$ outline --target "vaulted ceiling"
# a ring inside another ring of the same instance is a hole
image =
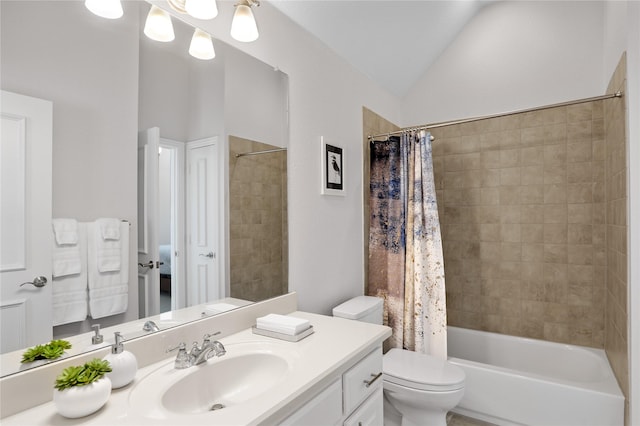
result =
[[[315,36],[359,70],[393,94],[402,98],[425,73],[429,67],[455,38],[464,26],[490,1],[483,0],[271,0],[272,4],[295,22]]]

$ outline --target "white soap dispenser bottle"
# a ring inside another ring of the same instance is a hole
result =
[[[125,386],[131,382],[135,377],[137,370],[137,360],[134,354],[128,351],[125,351],[122,342],[124,340],[120,332],[115,332],[115,343],[112,347],[112,352],[104,357],[110,364],[113,372],[107,373],[107,377],[111,380],[112,388],[115,389]]]

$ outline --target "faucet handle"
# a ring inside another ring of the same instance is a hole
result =
[[[186,343],[182,342],[176,346],[172,348],[168,348],[166,351],[167,354],[176,350],[185,350],[186,352]]]
[[[212,334],[205,334],[203,337],[203,344],[211,341],[211,337],[221,334],[221,333],[222,332],[218,331]]]
[[[166,350],[167,353],[172,352],[178,349],[178,353],[174,362],[174,367],[177,369],[183,369],[187,368],[191,366],[191,359],[189,355],[186,350],[186,343],[182,342],[180,344],[172,348]]]
[[[95,335],[93,336],[92,337],[92,344],[99,344],[103,343],[103,335],[100,334],[100,324],[95,324],[91,326],[94,330]]]

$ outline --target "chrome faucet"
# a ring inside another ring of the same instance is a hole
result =
[[[216,340],[212,341],[211,339],[212,335],[206,334],[203,339],[202,347],[198,347],[195,341],[191,351],[192,365],[198,365],[204,362],[210,358],[214,356],[220,357],[226,354],[226,350],[223,344]],[[220,333],[218,332],[213,334],[216,335]]]
[[[167,350],[167,353],[178,349],[178,353],[176,357],[174,365],[176,369],[182,369],[201,364],[210,358],[214,356],[220,357],[226,354],[226,350],[223,344],[216,340],[212,341],[211,338],[214,335],[220,334],[220,331],[212,335],[208,334],[204,336],[202,345],[200,347],[197,342],[194,342],[191,350],[187,353],[185,343],[181,343],[175,347]]]
[[[161,330],[159,328],[154,321],[150,320],[148,321],[146,321],[143,326],[143,331],[152,332],[156,332]]]

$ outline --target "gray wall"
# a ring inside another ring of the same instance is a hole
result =
[[[124,3],[125,17],[119,20],[108,21],[92,14],[79,2],[58,1],[42,2],[33,8],[33,2],[2,1],[1,32],[2,89],[53,101],[53,217],[74,217],[81,221],[91,221],[101,217],[115,217],[131,221],[130,248],[131,264],[135,265],[136,254],[137,214],[136,164],[137,152],[138,43],[130,43],[138,34],[138,3]],[[103,326],[137,318],[137,270],[132,266],[129,276],[130,292],[128,313],[99,320]]]

